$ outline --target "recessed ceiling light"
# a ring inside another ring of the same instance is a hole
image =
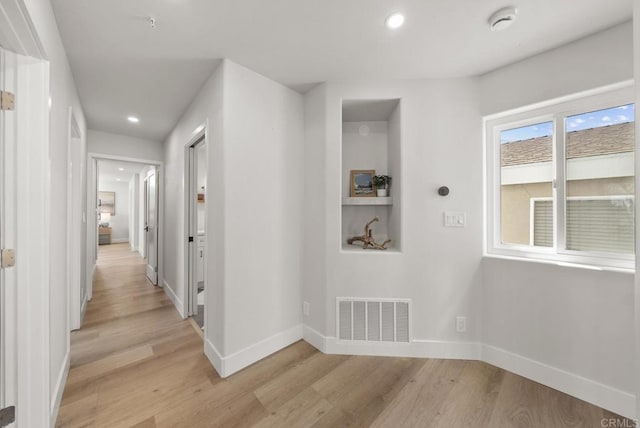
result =
[[[116,180],[117,181],[119,181],[117,182],[121,181],[118,177]]]
[[[120,171],[124,171],[124,168],[121,167],[117,169]]]
[[[386,26],[391,29],[396,29],[400,27],[404,24],[405,18],[402,14],[398,13],[393,13],[386,18],[385,23]]]
[[[489,23],[491,31],[500,31],[505,29],[511,26],[515,20],[517,13],[517,9],[513,7],[506,7],[495,12],[489,19]]]
[[[139,123],[140,119],[134,116],[130,116],[126,119],[130,122],[133,123]]]

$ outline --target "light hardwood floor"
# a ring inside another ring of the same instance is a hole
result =
[[[482,362],[447,360],[324,355],[302,340],[226,379],[220,379],[204,355],[202,340],[190,322],[182,320],[161,289],[152,286],[146,281],[144,262],[123,243],[100,247],[100,255],[95,277],[93,299],[89,304],[82,329],[72,333],[71,368],[57,422],[58,427],[346,427],[352,426],[403,427],[601,427],[602,418],[622,418],[582,401]]]

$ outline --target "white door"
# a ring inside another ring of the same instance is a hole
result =
[[[15,268],[3,266],[0,270],[0,408],[16,405],[16,389],[17,385],[16,370],[16,322],[17,282]],[[15,111],[0,109],[0,246],[3,252],[16,247],[16,189],[14,185],[16,178],[15,162],[16,158],[16,137],[17,127]],[[0,91],[15,93],[16,87],[17,58],[14,53],[0,49]]]
[[[157,282],[158,236],[158,196],[157,177],[155,171],[151,171],[148,176],[145,183],[145,206],[146,210],[145,217],[146,246],[147,266],[146,270],[148,279],[156,286]]]

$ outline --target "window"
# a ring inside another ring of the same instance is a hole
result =
[[[543,107],[485,119],[487,150],[487,253],[626,268],[633,268],[635,240],[634,221],[635,203],[634,190],[635,107],[631,88],[628,87],[556,103],[550,103]]]

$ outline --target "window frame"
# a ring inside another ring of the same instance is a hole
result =
[[[606,267],[632,270],[635,266],[635,254],[570,250],[566,249],[566,131],[565,127],[566,119],[571,116],[627,104],[635,104],[633,82],[630,81],[530,106],[483,117],[485,160],[485,256],[503,256],[546,261],[572,263],[597,267]],[[539,124],[544,122],[552,122],[553,129],[552,140],[552,159],[553,241],[553,247],[537,247],[529,245],[501,243],[501,167],[500,132],[506,130],[531,125]]]

